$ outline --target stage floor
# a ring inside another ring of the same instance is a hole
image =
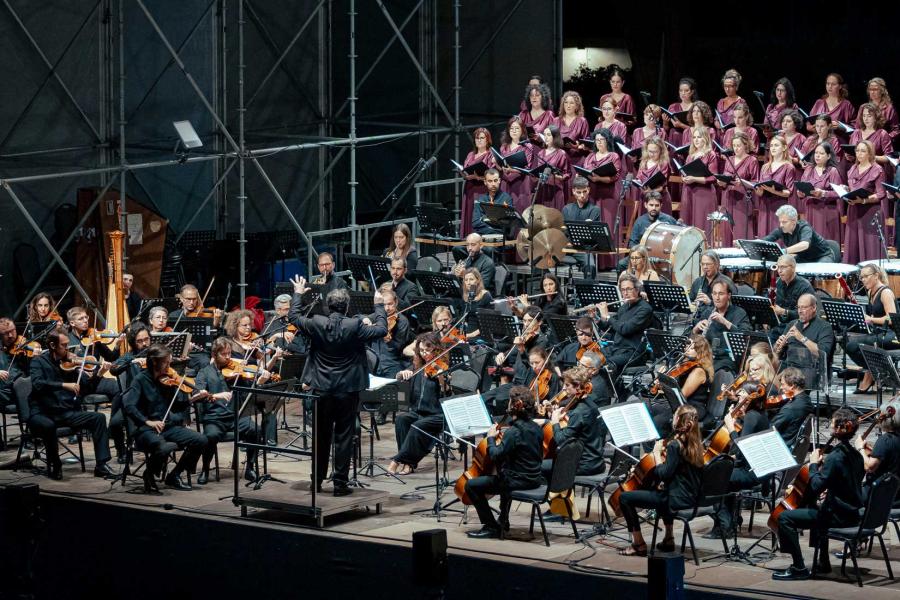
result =
[[[528,537],[529,506],[513,504],[509,540],[472,540],[465,533],[480,527],[476,513],[470,509],[467,522],[464,514],[449,512],[439,519],[428,513],[435,501],[434,489],[423,489],[415,496],[416,487],[434,484],[434,458],[425,458],[417,472],[401,479],[359,476],[367,492],[334,499],[326,482],[322,506],[357,504],[368,506],[324,517],[323,535],[359,537],[380,543],[410,545],[413,531],[439,527],[447,530],[450,554],[461,554],[502,562],[510,562],[550,569],[577,569],[624,577],[646,577],[647,560],[619,557],[614,548],[626,544],[621,529],[605,536],[592,536],[585,544],[575,540],[569,523],[548,523],[551,546],[544,545],[537,522],[534,540]],[[241,509],[232,502],[233,490],[228,445],[220,445],[221,480],[185,493],[166,489],[158,496],[143,495],[140,479],[134,479],[124,486],[91,477],[91,461],[83,474],[77,464],[65,464],[63,481],[53,481],[27,470],[0,470],[0,486],[20,481],[38,483],[44,492],[57,492],[96,501],[127,504],[152,510],[181,509],[215,519],[240,519]],[[768,556],[763,552],[756,556],[761,561],[757,567],[715,559],[695,567],[688,549],[685,562],[685,584],[696,589],[745,596],[765,596],[770,592],[816,598],[843,598],[859,590],[854,582],[837,575],[840,562],[832,558],[836,573],[815,581],[782,583],[771,581],[771,572],[790,563],[786,555]],[[257,494],[285,501],[308,494],[310,460],[284,456],[269,458],[269,473],[287,483],[268,481]],[[900,598],[900,583],[889,581],[880,551],[874,550],[872,556],[860,559],[867,598]],[[245,521],[257,520],[271,526],[290,528],[315,527],[315,519],[283,511],[250,507]],[[700,537],[712,527],[708,517],[695,520],[693,529],[701,561],[722,551],[721,542]],[[382,438],[374,443],[376,462],[386,467],[395,449],[393,426],[380,426]],[[752,536],[743,528],[738,543],[744,549],[765,532],[766,513],[757,514]],[[590,515],[585,517],[586,498],[577,499],[583,517],[577,524],[579,531],[591,531],[598,517],[595,500]],[[892,529],[885,535],[891,557],[900,559],[900,541]],[[461,461],[451,461],[449,471],[451,482],[463,471]],[[0,453],[0,463],[7,463],[16,455],[13,450]],[[289,425],[297,424],[296,405],[289,407]],[[440,498],[446,504],[455,498],[451,486]],[[289,432],[278,432],[283,442],[292,438]],[[368,449],[368,439],[364,437],[364,455]],[[680,539],[681,530],[676,524],[676,539]],[[241,483],[241,495],[250,490]],[[813,551],[806,547],[809,562]],[[426,510],[421,514],[410,514],[418,510]],[[85,450],[90,455],[90,442]]]

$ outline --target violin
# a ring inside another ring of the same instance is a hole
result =
[[[93,373],[101,366],[105,363],[101,358],[97,358],[93,356],[79,357],[81,356],[71,356],[60,363],[60,367],[63,371],[70,372],[83,369],[86,373]]]
[[[258,365],[249,365],[246,361],[237,359],[231,359],[227,365],[221,369],[222,374],[225,379],[235,379],[239,378],[249,380],[255,380],[259,374],[259,369]],[[270,381],[275,382],[280,381],[280,375],[272,372]]]
[[[424,372],[427,377],[432,378],[440,375],[449,370],[449,361],[444,358],[439,358],[427,364],[424,368]]]
[[[447,344],[452,343],[457,341],[461,342],[465,342],[467,341],[464,334],[456,327],[452,327],[447,333],[445,333],[441,339],[441,344]]]
[[[698,360],[686,360],[675,365],[666,372],[666,375],[676,379],[698,367],[702,366]],[[661,392],[658,378],[650,388],[650,393],[654,395]]]
[[[731,436],[726,426],[722,424],[710,438],[704,456],[704,464],[708,463],[717,456],[726,452],[730,446],[731,442]],[[765,397],[766,389],[765,385],[750,382],[744,388],[748,395],[740,401],[731,409],[730,413],[732,417],[736,417],[740,412],[746,410],[752,403],[756,402]],[[742,426],[738,423],[734,423],[735,431],[740,431]]]
[[[533,392],[536,389],[536,397],[538,400],[542,400],[546,398],[550,391],[550,385],[552,376],[552,372],[548,369],[544,368],[536,378],[532,385]]]
[[[606,362],[605,356],[602,354],[600,345],[596,341],[592,341],[586,346],[581,346],[576,352],[576,360],[581,360],[585,353],[592,352],[596,354],[601,357],[601,366],[605,364]]]
[[[89,328],[81,339],[81,343],[86,346],[87,346],[100,342],[108,343],[116,338],[118,338],[120,334],[118,332],[111,330],[98,330],[94,328]]]
[[[206,318],[213,319],[217,316],[216,314],[219,309],[215,307],[203,307],[201,306],[193,311],[184,313],[184,316],[188,318]]]
[[[721,401],[725,400],[726,396],[729,396],[737,392],[737,390],[747,382],[748,378],[748,373],[741,373],[732,383],[724,388],[717,396],[716,400]]]
[[[21,355],[27,358],[32,358],[37,354],[41,352],[41,346],[35,341],[28,342],[23,336],[19,336],[16,340],[14,346],[9,350],[9,354],[13,356],[17,356]]]
[[[568,412],[581,400],[587,397],[592,391],[592,384],[588,381],[577,394],[572,399],[568,399],[568,395],[563,389],[547,402],[543,403],[537,407],[537,414],[543,417],[557,408],[562,407],[563,413],[560,418],[559,425],[562,428],[567,427],[568,423]],[[554,458],[556,454],[556,445],[553,433],[553,424],[548,420],[543,426],[543,458]],[[564,405],[562,402],[568,400]]]
[[[388,332],[384,339],[385,342],[390,342],[392,339],[392,331],[396,325],[398,320],[398,316],[402,313],[415,307],[423,303],[425,301],[420,301],[403,309],[397,311],[393,314],[387,316],[387,328]]]
[[[172,367],[169,367],[166,372],[158,380],[161,385],[172,387],[176,387],[181,391],[187,393],[195,392],[196,386],[194,378],[180,376]]]
[[[765,410],[771,410],[778,409],[792,400],[797,392],[788,392],[767,397],[763,405]]]

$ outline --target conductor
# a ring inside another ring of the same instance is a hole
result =
[[[306,282],[301,276],[291,279],[294,289],[288,320],[310,339],[309,355],[302,378],[319,397],[315,410],[317,433],[315,450],[317,459],[316,485],[319,492],[328,472],[328,460],[333,428],[335,441],[333,480],[335,497],[353,493],[348,484],[354,427],[358,403],[359,392],[368,387],[366,348],[367,342],[384,337],[387,333],[386,314],[383,305],[376,300],[373,325],[365,325],[361,319],[346,317],[350,299],[349,294],[345,288],[334,289],[327,294],[325,301],[328,316],[317,315],[310,317],[301,317],[302,297],[307,290]]]

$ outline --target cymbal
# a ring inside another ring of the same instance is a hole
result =
[[[564,221],[561,211],[554,208],[542,205],[534,205],[534,220],[532,226],[528,229],[532,235],[542,230],[549,229],[560,229],[563,225]],[[523,213],[523,219],[527,227],[530,222],[530,216],[532,207],[527,207]]]
[[[534,266],[541,269],[548,269],[553,268],[559,264],[563,257],[563,248],[569,243],[566,235],[559,229],[546,229],[537,233],[533,239],[534,246],[533,253]],[[516,246],[519,257],[527,263],[532,258],[530,249],[531,241],[523,229],[518,235]]]

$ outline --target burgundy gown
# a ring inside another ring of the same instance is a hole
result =
[[[587,121],[584,117],[576,117],[570,125],[566,125],[562,116],[556,118],[556,124],[558,127],[562,138],[567,137],[575,141],[582,139],[587,138],[589,131],[589,125]],[[570,150],[566,150],[571,165],[580,165],[587,153],[574,148]],[[574,176],[574,169],[571,174]]]
[[[775,212],[780,206],[789,203],[789,199],[763,192],[762,196],[755,196],[758,208],[757,217],[757,237],[761,238],[767,235],[779,225]],[[773,173],[771,169],[771,164],[767,163],[760,168],[759,181],[773,180],[791,189],[797,176],[797,172],[792,163],[784,163]]]
[[[731,215],[734,222],[733,228],[726,225],[720,228],[723,232],[723,246],[728,247],[732,246],[735,239],[754,239],[753,216],[754,198],[751,191],[751,201],[747,202],[745,188],[738,182],[731,182],[721,193],[723,209]],[[748,154],[739,164],[734,156],[728,157],[725,161],[723,173],[739,177],[748,181],[754,182],[758,180],[759,170],[759,163],[756,157]]]
[[[616,108],[616,112],[631,115],[632,119],[636,118],[634,101],[630,95],[625,93]],[[597,106],[600,107],[605,100],[612,97],[612,92],[602,95]]]
[[[703,183],[683,184],[680,208],[680,218],[684,223],[698,228],[706,232],[707,239],[709,241],[712,227],[706,216],[717,210],[718,198],[714,176],[706,177]],[[711,173],[715,173],[718,165],[718,157],[712,150],[700,157]],[[686,159],[686,163],[692,162],[699,156],[691,155]]]
[[[512,196],[515,209],[520,213],[530,206],[532,185],[532,179],[529,175],[513,170],[508,173],[501,171],[501,189]],[[499,150],[500,154],[504,156],[510,155],[520,150],[524,150],[528,159],[528,167],[533,166],[534,146],[530,144],[526,145],[520,145],[515,148],[511,148],[506,144],[502,144]]]
[[[472,233],[472,219],[474,204],[474,199],[479,196],[487,193],[487,189],[482,180],[466,180],[463,187],[463,193],[460,220],[460,237],[465,238],[468,234]],[[493,157],[490,151],[476,155],[474,151],[470,151],[466,157],[463,166],[468,167],[479,162],[483,162],[490,167],[494,167]]]
[[[541,204],[552,207],[561,211],[569,196],[570,177],[560,181],[556,176],[551,176],[541,188],[536,199],[536,204]],[[546,148],[539,152],[535,159],[535,166],[546,163],[558,169],[564,174],[568,175],[571,171],[568,157],[564,150],[558,149],[548,156]]]
[[[813,151],[820,142],[817,133],[807,137],[800,151],[805,155]],[[835,160],[840,163],[844,158],[843,150],[840,145],[840,141],[832,135],[825,141],[831,145],[835,155]],[[811,157],[809,161],[813,161]]]
[[[884,120],[883,128],[890,135],[892,142],[900,135],[900,120],[892,103],[885,103],[880,106],[881,110],[881,115]],[[858,110],[854,121],[856,129],[861,129],[863,125],[861,111]]]
[[[842,262],[849,264],[855,264],[867,260],[876,260],[881,256],[880,241],[871,222],[876,213],[879,213],[879,220],[884,230],[884,213],[879,202],[869,204],[847,206],[847,223],[845,245]],[[881,184],[884,180],[884,170],[877,164],[873,164],[862,175],[859,171],[858,165],[854,164],[848,172],[848,186],[850,190],[864,188],[875,194],[882,204],[886,195]]]
[[[630,148],[636,148],[641,147],[644,141],[649,137],[658,137],[665,143],[665,132],[662,128],[658,128],[649,135],[642,127],[636,129],[631,133]],[[625,172],[636,173],[640,161],[641,153],[633,157],[626,157],[624,168]],[[630,200],[640,200],[641,190],[635,186],[629,189],[627,198]],[[636,177],[640,178],[635,174]]]
[[[841,100],[833,109],[829,110],[825,98],[820,98],[814,104],[809,113],[810,117],[824,113],[829,115],[833,123],[839,121],[849,125],[855,114],[855,109],[848,99]],[[848,135],[840,128],[833,130],[838,139],[843,143],[847,143]]]
[[[518,116],[526,127],[532,127],[537,135],[541,135],[548,126],[555,124],[556,117],[551,110],[546,110],[536,120],[532,116],[530,110],[523,110]]]
[[[792,106],[769,104],[766,108],[764,122],[774,129],[777,130],[781,129],[781,123],[784,112],[789,109],[797,109],[797,104],[795,102]]]
[[[598,160],[596,151],[585,157],[582,167],[592,170],[604,164],[611,163],[616,166],[616,182],[607,184],[590,181],[590,198],[601,210],[601,220],[609,225],[611,236],[616,220],[616,212],[618,205],[618,196],[621,184],[622,169],[619,155],[614,152],[609,152]],[[613,255],[598,255],[598,268],[607,269],[613,267],[617,261]],[[620,221],[618,232],[620,237],[625,228],[625,222],[623,217]],[[613,240],[614,245],[618,246],[617,240]]]
[[[803,170],[802,166],[799,162],[799,158],[797,155],[797,150],[801,150],[806,141],[806,137],[801,133],[797,133],[788,143],[788,149],[789,155],[792,161],[798,159],[794,162],[795,170],[795,175],[794,180],[798,180],[802,174]],[[787,203],[794,207],[799,213],[803,213],[803,202],[797,197],[796,192],[792,190],[791,194],[787,200]]]
[[[832,190],[830,184],[842,184],[843,181],[838,169],[834,167],[826,167],[820,174],[814,165],[810,165],[804,171],[800,181],[809,182],[817,189],[824,190],[824,196],[820,198],[810,195],[802,199],[803,207],[801,213],[805,214],[805,219],[810,223],[811,227],[823,237],[841,243],[841,216],[844,203],[839,199],[837,193]]]
[[[667,182],[671,172],[669,164],[665,163],[641,168],[638,162],[638,169],[635,178],[641,181],[647,181],[660,170],[665,177]],[[662,203],[661,210],[664,214],[672,215],[672,200],[668,188],[668,183],[665,182],[660,190]],[[637,211],[637,215],[643,214],[643,193],[650,190],[645,190],[636,185],[629,188],[634,196],[634,200],[638,202]]]
[[[759,146],[759,135],[757,130],[753,127],[749,127],[743,131],[750,139],[751,143],[750,154],[757,154]],[[725,131],[725,132],[722,136],[721,146],[727,150],[731,150],[731,144],[735,134],[738,131],[736,127],[732,127]]]
[[[876,156],[885,156],[893,151],[890,135],[883,129],[878,129],[866,139],[873,145]],[[893,205],[896,203],[886,196],[881,200],[881,207],[882,213],[891,217]],[[883,168],[885,181],[889,182],[893,181],[895,170],[892,164],[889,162],[879,166]],[[861,129],[857,129],[851,134],[849,143],[854,145],[863,139],[863,133]]]
[[[737,96],[737,100],[727,108],[725,106],[725,97],[719,100],[716,105],[716,110],[719,114],[723,125],[728,125],[734,122],[734,117],[733,112],[735,107],[740,104],[746,102],[739,96]],[[718,124],[718,117],[716,121]]]
[[[610,126],[606,126],[603,121],[598,121],[593,131],[596,131],[602,128],[607,128],[614,137],[619,137],[627,146],[629,141],[628,138],[627,127],[622,121],[614,121]]]

